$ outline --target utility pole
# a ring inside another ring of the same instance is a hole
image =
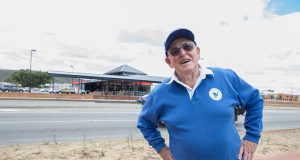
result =
[[[31,93],[32,81],[32,72],[31,74],[32,70],[31,72],[32,60],[32,53],[37,51],[33,49],[31,49],[30,56],[30,66],[29,79],[29,93]]]

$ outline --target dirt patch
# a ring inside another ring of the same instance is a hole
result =
[[[53,159],[68,160],[80,159],[99,160],[99,159],[104,160],[159,160],[160,158],[156,153],[148,144],[144,139],[132,139],[131,137],[127,137],[120,140],[91,140],[83,142],[65,143],[46,143],[40,144],[18,145],[14,145],[4,146],[0,147],[0,160],[19,160],[17,159],[28,160]],[[272,155],[285,152],[294,151],[300,151],[300,129],[294,129],[292,130],[268,131],[263,133],[262,137],[255,155],[256,157]],[[244,133],[240,133],[241,135]]]
[[[284,152],[291,151],[300,151],[300,129],[296,129],[292,130],[284,130],[272,131],[264,132],[260,141],[259,146],[256,152],[258,156],[259,155],[270,155]]]

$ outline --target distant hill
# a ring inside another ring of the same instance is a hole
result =
[[[7,82],[8,80],[12,75],[15,71],[18,71],[16,70],[12,70],[0,69],[0,82],[4,82],[3,81]]]
[[[57,77],[56,77],[55,76],[55,81],[53,82],[58,83],[66,83],[71,84],[72,80],[72,78]],[[78,81],[78,80],[74,78],[73,81]],[[51,82],[52,84],[52,80],[51,78]]]
[[[19,71],[17,70],[12,70],[4,69],[0,69],[0,82],[8,82],[14,72]],[[71,83],[72,79],[71,78],[55,77],[55,83]],[[74,81],[77,81],[77,79],[74,79]]]

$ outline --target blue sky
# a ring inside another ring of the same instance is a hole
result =
[[[267,9],[273,11],[275,14],[280,15],[285,15],[296,12],[300,12],[300,0],[270,0],[267,6]]]

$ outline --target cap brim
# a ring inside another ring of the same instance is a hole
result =
[[[165,42],[165,52],[167,52],[167,51],[171,45],[173,41],[179,38],[186,38],[194,42],[195,43],[194,35],[190,30],[186,29],[178,29],[170,33]]]

